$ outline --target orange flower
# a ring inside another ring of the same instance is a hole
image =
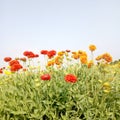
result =
[[[87,64],[87,56],[83,55],[81,57],[80,55],[80,60],[82,64]]]
[[[88,68],[90,68],[93,64],[94,66],[94,63],[91,59],[87,64]]]
[[[78,49],[78,54],[81,55],[83,54],[83,51],[79,50]]]
[[[72,54],[76,54],[78,52],[73,51]]]
[[[90,51],[95,51],[96,50],[96,46],[94,45],[90,45],[89,48]]]
[[[107,62],[112,62],[112,56],[110,54],[106,53],[102,55],[102,58]]]
[[[79,58],[79,55],[78,54],[74,54],[73,53],[72,58],[77,59]]]
[[[56,56],[54,60],[54,62],[57,66],[58,65],[62,64],[62,58],[63,60],[62,56]]]
[[[65,52],[63,51],[62,51],[58,52],[59,57],[60,56],[63,56]]]
[[[72,58],[77,59],[79,59],[80,56],[79,56],[78,52],[72,52],[73,56],[72,54]]]
[[[112,57],[109,53],[105,53],[103,54],[98,56],[96,59],[98,61],[102,59],[103,59],[107,62],[112,62]]]
[[[51,66],[54,65],[54,60],[49,61],[47,62],[47,66]]]

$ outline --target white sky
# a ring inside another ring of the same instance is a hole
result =
[[[85,50],[89,54],[88,48],[89,44],[94,44],[98,47],[95,53],[96,56],[105,52],[109,52],[115,60],[120,58],[120,0],[0,0],[0,67],[3,63],[3,57],[8,56],[14,57],[23,56],[22,53],[26,50],[31,50],[39,54],[40,49],[47,49],[64,50],[68,49],[75,50]]]

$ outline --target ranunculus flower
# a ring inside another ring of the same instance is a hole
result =
[[[48,74],[45,74],[40,76],[41,80],[50,80],[51,78],[52,77]]]
[[[13,72],[17,71],[22,68],[22,65],[18,64],[15,64],[11,66],[10,70]]]
[[[49,50],[51,51],[48,51],[47,55],[50,59],[51,58],[56,55],[56,51],[54,50]]]
[[[96,50],[96,46],[94,45],[90,45],[89,48],[90,51],[95,51]]]
[[[17,71],[22,68],[22,66],[19,62],[18,60],[12,60],[9,62],[10,68],[10,70],[13,72]]]
[[[30,58],[34,58],[35,56],[35,54],[34,53],[30,51],[28,56],[26,57]]]
[[[108,53],[104,53],[102,56],[103,59],[107,62],[112,62],[112,56]]]
[[[12,60],[12,58],[10,57],[5,57],[4,60],[6,62],[8,62]]]
[[[80,58],[81,63],[83,64],[87,64],[87,56],[85,55],[81,55]]]
[[[40,53],[44,55],[47,55],[48,51],[46,50],[41,50]]]
[[[34,53],[31,51],[26,51],[22,54],[25,56],[29,58],[33,58],[36,57]]]
[[[29,55],[29,51],[24,51],[23,54],[24,56],[28,56]]]
[[[71,74],[67,74],[65,77],[65,81],[68,82],[75,83],[77,81],[77,77],[75,75]]]
[[[15,64],[19,64],[19,61],[17,60],[13,60],[9,62],[10,67],[11,66]]]

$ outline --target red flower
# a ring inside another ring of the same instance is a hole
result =
[[[51,50],[50,52],[49,50],[47,54],[49,58],[52,58],[55,54],[56,56],[56,51],[55,50]]]
[[[1,68],[0,70],[0,74],[4,73],[3,72]]]
[[[51,78],[52,77],[48,74],[43,74],[45,75],[41,75],[40,79],[41,77],[41,80],[50,80]]]
[[[29,55],[29,51],[25,51],[23,54],[24,56],[28,56]]]
[[[47,55],[48,51],[46,50],[41,50],[41,52],[40,53],[44,55]]]
[[[30,51],[26,51],[22,54],[25,56],[29,58],[34,58],[35,56],[36,55],[32,52]]]
[[[77,77],[75,75],[71,74],[67,74],[65,77],[65,81],[68,82],[75,83],[77,81]]]
[[[17,71],[22,68],[22,66],[19,62],[18,60],[13,60],[9,62],[11,72],[12,71],[13,72]]]
[[[11,66],[15,64],[19,64],[19,61],[15,60],[13,60],[9,62],[10,67]]]
[[[6,62],[8,62],[12,60],[12,58],[10,57],[5,57],[4,60]]]
[[[15,64],[11,66],[10,70],[13,72],[17,71],[23,67],[19,64]]]

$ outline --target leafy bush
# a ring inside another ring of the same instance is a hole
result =
[[[12,74],[8,76],[1,76],[0,79],[0,119],[3,120],[93,120],[120,120],[120,71],[119,67],[114,67],[114,65],[102,66],[104,65],[95,65],[89,68],[85,65],[79,66],[77,63],[68,67],[64,67],[60,69],[57,69],[53,67],[50,67],[43,71],[24,71],[26,72]],[[77,81],[74,83],[65,81],[65,75],[72,74],[77,77]],[[42,80],[40,76],[44,74],[50,74],[51,77],[50,80]]]

